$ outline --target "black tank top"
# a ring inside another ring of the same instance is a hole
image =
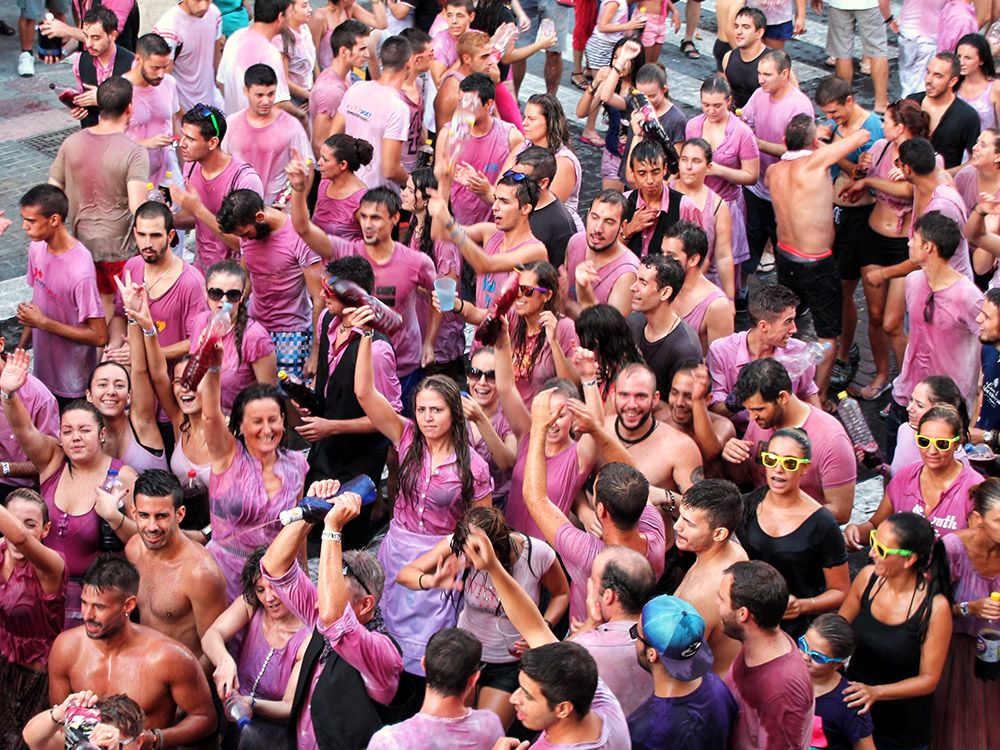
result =
[[[861,598],[860,609],[852,624],[858,643],[847,670],[848,679],[870,685],[890,684],[919,675],[921,652],[920,623],[928,615],[932,597],[927,595],[904,623],[893,625],[885,624],[876,619],[871,612],[872,590],[878,579],[873,574]],[[885,742],[902,747],[918,747],[930,744],[933,713],[933,694],[908,699],[880,701],[871,706],[875,743]]]
[[[759,55],[749,62],[744,62],[738,49],[733,48],[724,72],[725,76],[733,91],[734,103],[737,108],[744,107],[753,93],[759,86],[757,74],[758,63],[766,48]]]

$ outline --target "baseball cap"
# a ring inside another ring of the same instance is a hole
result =
[[[657,651],[667,672],[677,679],[684,681],[691,681],[703,676],[712,668],[713,656],[708,643],[704,640],[705,624],[703,619],[691,604],[675,596],[661,595],[650,600],[642,609],[642,636],[648,645]]]

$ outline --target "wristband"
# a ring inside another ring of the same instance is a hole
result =
[[[162,750],[164,744],[164,740],[163,733],[161,729],[152,729],[155,739],[154,750]]]
[[[418,586],[420,590],[426,590],[422,584],[422,580],[426,573],[421,573],[419,577],[418,578]]]
[[[888,25],[892,23],[895,19],[893,14],[890,14],[890,16],[884,20],[885,25]]]
[[[458,311],[460,313],[464,312],[465,303],[464,299],[460,298],[458,298],[458,300],[461,304]]]
[[[324,530],[321,535],[321,540],[325,541],[342,542],[342,533],[337,531]]]
[[[61,721],[57,720],[54,715],[54,710],[59,706],[53,706],[48,709],[48,713],[51,721],[58,726],[63,726],[65,723],[65,718]]]
[[[10,464],[6,461],[2,461],[0,464],[0,471],[2,471],[2,475],[5,479],[10,476]]]
[[[7,401],[11,400],[17,391],[8,392],[0,390],[0,400]]]
[[[587,387],[596,387],[598,382],[596,378],[590,380],[582,382],[582,386],[586,388]]]
[[[366,339],[373,339],[374,335],[374,329],[367,329],[369,330],[363,332],[362,337]]]
[[[152,337],[157,334],[157,330],[155,325],[150,329],[141,329],[144,336],[148,337]]]
[[[202,528],[200,531],[206,538],[206,542],[211,541],[212,537],[212,528],[211,523]]]
[[[116,532],[121,529],[124,524],[126,520],[126,516],[125,513],[120,511],[122,516],[120,523],[119,522],[118,526],[112,530]]]

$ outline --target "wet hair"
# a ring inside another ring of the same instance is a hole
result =
[[[505,174],[496,182],[497,186],[513,187],[515,191],[515,196],[520,208],[529,204],[534,209],[540,197],[541,190],[537,182],[533,176],[525,175],[518,176]]]
[[[639,163],[654,164],[659,161],[666,165],[666,153],[663,146],[658,140],[650,139],[644,139],[635,145],[629,158],[629,163],[634,169],[634,165]]]
[[[242,595],[245,602],[255,611],[262,605],[257,596],[256,587],[258,582],[262,576],[261,561],[268,549],[268,545],[259,545],[248,557],[241,570],[240,578],[242,589]]]
[[[899,548],[912,551],[917,558],[913,569],[917,579],[917,590],[927,586],[928,606],[923,609],[918,631],[921,644],[926,639],[932,607],[931,603],[935,595],[942,594],[951,604],[953,596],[953,592],[947,555],[944,545],[927,519],[913,512],[897,512],[889,516],[880,526],[890,525],[896,537]]]
[[[962,424],[966,426],[962,434],[967,430],[970,420],[967,406],[963,395],[953,379],[945,375],[931,375],[919,382],[926,386],[930,392],[932,406],[945,405],[954,408],[959,415]]]
[[[791,70],[792,64],[791,58],[784,50],[772,48],[768,48],[760,57],[760,62],[771,61],[776,67],[778,73]]]
[[[928,138],[930,130],[930,115],[923,111],[918,103],[910,99],[903,99],[888,105],[887,112],[895,123],[903,127],[914,138]]]
[[[681,152],[689,146],[693,146],[699,148],[703,153],[707,163],[711,164],[713,156],[713,150],[710,144],[704,139],[699,137],[687,139],[682,145]]]
[[[581,645],[572,641],[561,641],[547,644],[530,649],[523,654],[520,663],[520,671],[538,684],[550,710],[560,703],[569,701],[578,720],[589,713],[598,682],[597,665],[590,653]]]
[[[227,130],[226,116],[220,109],[206,104],[204,108],[196,107],[187,110],[182,118],[182,124],[191,124],[197,126],[200,136],[207,141],[217,137],[220,142],[225,138]],[[212,114],[211,118],[208,113]]]
[[[748,300],[748,315],[752,326],[756,326],[760,321],[773,323],[789,308],[797,309],[801,299],[788,287],[778,284],[763,284],[757,286],[750,294]]]
[[[624,216],[627,209],[627,201],[621,191],[610,189],[605,189],[598,193],[591,202],[591,209],[598,203],[603,203],[620,207],[620,214],[622,222],[624,222]]]
[[[650,62],[641,66],[636,74],[635,80],[636,84],[653,84],[657,86],[661,89],[666,89],[667,85],[667,73],[663,66],[656,62]]]
[[[257,224],[256,214],[264,211],[265,206],[261,195],[254,190],[242,188],[234,190],[224,197],[217,215],[217,219],[220,231],[231,235],[238,228]]]
[[[629,531],[636,528],[648,501],[650,484],[645,475],[634,467],[623,463],[612,462],[601,468],[597,476],[594,491],[594,502],[603,504],[614,526],[621,531]]]
[[[796,151],[807,148],[815,141],[816,129],[815,121],[812,115],[800,113],[792,117],[785,129],[784,137],[786,146],[789,151]]]
[[[94,706],[100,711],[102,723],[113,725],[118,729],[121,737],[139,737],[144,730],[145,716],[144,712],[138,703],[125,694],[116,694],[100,698]]]
[[[433,41],[431,36],[425,31],[416,27],[409,27],[400,30],[399,35],[410,43],[413,56],[422,53]]]
[[[544,303],[543,311],[551,312],[559,318],[559,309],[558,290],[559,276],[554,266],[547,261],[540,260],[530,262],[516,269],[514,273],[526,271],[535,273],[537,280],[537,286],[548,289],[550,293],[548,300]],[[511,356],[515,359],[526,355],[527,339],[527,325],[523,317],[516,314],[510,331],[511,347]],[[540,334],[535,339],[534,346],[528,358],[527,369],[529,373],[533,371],[542,352],[547,345],[544,334]]]
[[[139,573],[136,567],[127,559],[113,555],[105,554],[98,557],[88,568],[82,578],[82,585],[91,587],[102,593],[114,589],[122,592],[127,596],[136,596],[139,588]]]
[[[136,479],[133,491],[133,498],[137,498],[140,494],[149,497],[168,497],[172,499],[175,511],[183,505],[184,492],[179,479],[170,471],[162,469],[148,469],[141,472]]]
[[[249,279],[249,275],[245,268],[237,261],[232,259],[227,259],[216,263],[209,267],[205,275],[206,283],[206,289],[210,280],[217,275],[228,275],[239,279],[245,296]],[[249,320],[247,305],[244,298],[236,306],[236,316],[234,326],[234,342],[238,360],[242,365],[243,359],[242,345],[245,333]]]
[[[603,569],[600,582],[601,591],[609,589],[615,593],[624,612],[630,615],[639,615],[644,605],[653,595],[656,583],[656,577],[650,563],[645,556],[633,549],[618,545],[610,545],[600,552],[608,558]]]
[[[760,560],[734,562],[723,573],[732,576],[730,596],[732,609],[747,608],[759,628],[766,629],[777,629],[780,625],[788,605],[789,593],[787,584],[781,573],[768,563]]]
[[[787,427],[779,429],[772,434],[768,441],[768,449],[770,449],[770,443],[776,438],[786,438],[791,440],[798,444],[802,452],[802,458],[812,460],[812,446],[811,441],[807,433],[802,429],[798,427]]]
[[[507,8],[504,0],[480,0],[476,3],[474,19],[470,22],[470,29],[481,31],[489,35],[494,34],[505,19]]]
[[[938,255],[946,261],[954,256],[962,239],[961,229],[956,221],[938,211],[928,211],[919,216],[914,224],[914,233],[919,232],[924,240],[935,245]]]
[[[531,179],[537,183],[545,179],[549,179],[549,186],[556,175],[557,163],[553,154],[547,149],[536,146],[531,146],[518,154],[514,163],[532,167]]]
[[[416,249],[430,258],[436,268],[438,267],[436,245],[431,229],[432,219],[425,210],[422,214],[413,213],[410,220],[409,231],[406,236],[406,242],[412,241],[413,232],[418,232],[419,245]],[[410,176],[413,182],[415,194],[420,193],[425,200],[429,199],[429,190],[438,188],[438,181],[431,167],[422,167],[414,170]]]
[[[850,623],[843,617],[836,613],[829,612],[819,616],[810,623],[810,627],[815,630],[826,640],[830,647],[828,655],[840,659],[845,659],[852,655],[857,643],[857,638]]]
[[[242,422],[247,405],[257,400],[271,400],[278,405],[283,425],[283,433],[279,450],[286,448],[288,437],[289,436],[287,406],[276,386],[271,384],[255,383],[245,388],[238,393],[233,404],[229,422],[229,431],[245,446],[244,438],[242,434]]]
[[[723,74],[717,72],[705,78],[701,86],[700,91],[700,95],[722,93],[726,99],[732,98],[732,90],[730,85]]]
[[[148,33],[139,37],[136,43],[136,54],[142,58],[147,59],[153,56],[167,56],[171,55],[171,49],[169,45],[163,37],[156,33]]]
[[[374,273],[371,265],[368,260],[360,256],[351,255],[331,260],[326,267],[327,274],[353,282],[370,294],[374,291]]]
[[[472,73],[463,79],[459,84],[459,90],[462,92],[473,92],[477,94],[482,105],[486,105],[490,101],[496,98],[496,85],[489,77],[482,73]]]
[[[757,8],[746,6],[744,6],[736,12],[735,17],[737,18],[741,16],[749,16],[754,26],[758,30],[765,29],[767,25],[767,19],[763,12]]]
[[[996,507],[1000,507],[1000,479],[993,477],[989,477],[982,482],[971,489],[969,494],[974,509],[980,516],[984,516]],[[9,498],[14,496],[19,491],[15,491]]]
[[[705,479],[694,484],[684,493],[681,504],[690,508],[704,512],[711,529],[724,528],[731,535],[739,525],[743,517],[743,502],[738,488],[732,482],[722,479]]]
[[[54,215],[58,215],[64,224],[68,215],[69,206],[68,198],[63,190],[53,185],[43,183],[35,186],[22,195],[19,201],[19,208],[36,208],[43,217],[48,218]]]
[[[977,33],[970,33],[961,37],[956,44],[955,51],[957,53],[958,48],[962,46],[969,46],[975,49],[980,61],[980,68],[984,76],[989,80],[996,78],[997,74],[996,67],[989,41],[982,35]]]
[[[160,219],[163,223],[166,233],[169,234],[174,228],[174,221],[173,214],[168,206],[162,202],[150,200],[143,203],[136,209],[134,217],[136,221],[140,219],[149,220]]]
[[[941,51],[934,55],[934,59],[948,63],[951,68],[951,78],[960,78],[961,65],[957,55],[949,51]]]
[[[348,165],[348,169],[352,172],[356,172],[363,166],[367,165],[372,161],[374,153],[373,146],[367,141],[361,138],[356,138],[345,133],[340,133],[329,136],[324,143],[331,151],[336,162],[346,161]]]
[[[456,48],[460,60],[463,55],[475,56],[476,52],[491,44],[491,38],[489,34],[479,30],[475,30],[471,28],[457,37]]]
[[[670,285],[672,291],[667,302],[673,302],[683,287],[685,272],[680,262],[674,258],[666,256],[659,252],[655,252],[648,255],[640,260],[640,264],[655,271],[656,275],[656,283],[659,290]]]
[[[845,104],[848,98],[854,95],[853,87],[850,82],[836,75],[829,75],[821,80],[816,90],[815,97],[816,104],[821,107],[833,103],[842,105]]]
[[[103,5],[94,5],[84,15],[80,27],[99,24],[105,33],[109,35],[118,31],[118,19],[114,12],[109,8]]]
[[[380,599],[385,585],[385,574],[381,564],[374,554],[364,549],[358,550],[344,550],[342,560],[349,568],[347,581],[352,590],[352,601],[356,602],[370,593],[377,604]]]
[[[44,525],[48,524],[50,520],[48,505],[38,492],[26,487],[19,487],[10,492],[4,500],[0,504],[9,508],[10,503],[16,500],[30,503],[38,506],[41,512],[42,520]]]
[[[918,426],[918,430],[922,429],[925,424],[932,421],[943,421],[951,427],[955,435],[960,436],[963,442],[968,436],[968,422],[964,420],[957,410],[951,405],[940,404],[933,406],[926,411],[919,421]]]
[[[247,67],[243,78],[245,87],[248,89],[255,85],[267,87],[277,85],[278,79],[274,69],[270,66],[262,63],[256,63]]]
[[[94,404],[82,398],[69,402],[59,410],[61,419],[68,413],[72,411],[81,411],[89,413],[95,420],[99,430],[104,429],[106,425],[103,416],[99,411]]]
[[[527,104],[533,104],[539,108],[547,124],[547,147],[554,155],[564,146],[572,151],[571,140],[568,125],[562,105],[555,96],[548,94],[536,94],[529,97]]]
[[[127,384],[128,392],[131,393],[132,387],[129,370],[123,365],[117,362],[108,360],[100,362],[92,369],[88,378],[88,389],[92,389],[94,380],[99,370],[108,367],[116,367],[124,374]]]
[[[618,309],[608,304],[597,304],[582,310],[576,322],[575,327],[581,347],[591,350],[595,353],[597,365],[597,376],[602,385],[602,397],[606,397],[618,373],[625,365],[645,361],[632,336],[626,320]]]
[[[740,371],[734,389],[734,396],[739,403],[743,403],[757,393],[766,403],[776,403],[781,392],[792,393],[792,383],[789,375],[783,364],[772,358],[760,358],[747,363]]]
[[[367,190],[361,199],[360,204],[362,205],[366,204],[379,206],[387,209],[389,217],[398,216],[401,210],[401,204],[399,195],[392,190],[386,187],[378,187]]]
[[[623,89],[628,90],[634,87],[637,69],[636,64],[638,59],[633,59],[626,62],[627,68],[625,74],[619,77],[619,92]],[[634,41],[635,37],[627,36],[623,36],[617,40],[612,49],[610,60],[613,62],[619,51],[630,39]]]
[[[125,114],[133,99],[133,87],[130,81],[122,77],[112,76],[98,86],[96,95],[99,117],[106,119],[113,119],[121,117]]]
[[[291,0],[254,0],[254,10],[253,17],[255,22],[267,24],[274,23],[285,12],[291,4]]]
[[[338,57],[340,49],[344,48],[351,49],[357,44],[358,39],[365,38],[370,35],[371,29],[363,23],[357,20],[352,18],[341,23],[333,29],[330,38],[330,46],[334,57]]]
[[[918,138],[914,137],[907,140],[898,146],[898,156],[901,164],[909,167],[916,174],[920,176],[928,175],[936,171],[936,154],[930,141],[923,137]]]
[[[697,256],[699,267],[705,260],[709,251],[707,234],[702,227],[690,221],[680,220],[670,226],[664,234],[664,238],[674,238],[680,240],[684,255],[689,259],[693,256]],[[692,142],[688,140],[685,147]]]
[[[482,644],[479,639],[466,630],[456,627],[440,629],[427,642],[424,655],[424,662],[426,669],[426,688],[444,696],[463,696],[471,678],[479,670],[482,654]]]
[[[413,55],[413,50],[408,40],[404,37],[398,36],[392,36],[384,40],[379,55],[380,62],[384,71],[402,71]]]

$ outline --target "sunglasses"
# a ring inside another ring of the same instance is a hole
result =
[[[209,299],[216,302],[222,300],[224,296],[226,301],[234,305],[240,302],[243,296],[243,290],[236,289],[224,290],[215,287],[211,287],[206,290]]]
[[[484,377],[488,380],[493,381],[496,379],[496,375],[495,370],[481,370],[470,366],[468,373],[468,377],[470,381],[477,381]]]
[[[332,288],[327,278],[323,277],[325,278],[321,278],[321,290],[324,297],[328,299],[337,297]]]
[[[923,319],[925,323],[930,324],[932,323],[936,305],[935,294],[932,290],[926,301],[923,310]]]
[[[506,171],[502,177],[512,179],[516,182],[521,182],[528,178],[527,174],[511,170]]]
[[[767,451],[761,451],[761,460],[763,465],[768,468],[773,468],[780,464],[786,471],[795,472],[802,466],[810,463],[810,459],[788,456],[783,456]]]
[[[837,664],[845,662],[847,658],[841,658],[829,656],[817,651],[811,650],[806,640],[805,636],[800,636],[797,640],[798,648],[814,662],[821,665],[832,663]]]
[[[650,648],[656,648],[646,640],[638,631],[638,621],[629,628],[628,634],[631,639],[641,641],[645,645]]]
[[[875,552],[877,557],[883,559],[890,555],[896,556],[907,557],[913,554],[911,550],[891,548],[884,545],[876,538],[876,530],[874,529],[870,532],[869,545]]]
[[[366,584],[357,574],[346,560],[342,562],[342,575],[347,576],[349,575],[359,584],[367,595],[374,596]]]
[[[210,120],[215,131],[216,137],[220,137],[220,128],[218,122],[214,113],[210,107],[203,103],[198,103],[191,109],[199,116]]]
[[[940,451],[948,451],[960,440],[960,436],[956,436],[949,438],[933,438],[917,433],[915,437],[918,448],[923,449],[928,449],[932,444]]]
[[[532,297],[535,292],[543,295],[548,293],[551,291],[546,288],[527,285],[519,285],[518,289],[520,295],[526,298]]]

